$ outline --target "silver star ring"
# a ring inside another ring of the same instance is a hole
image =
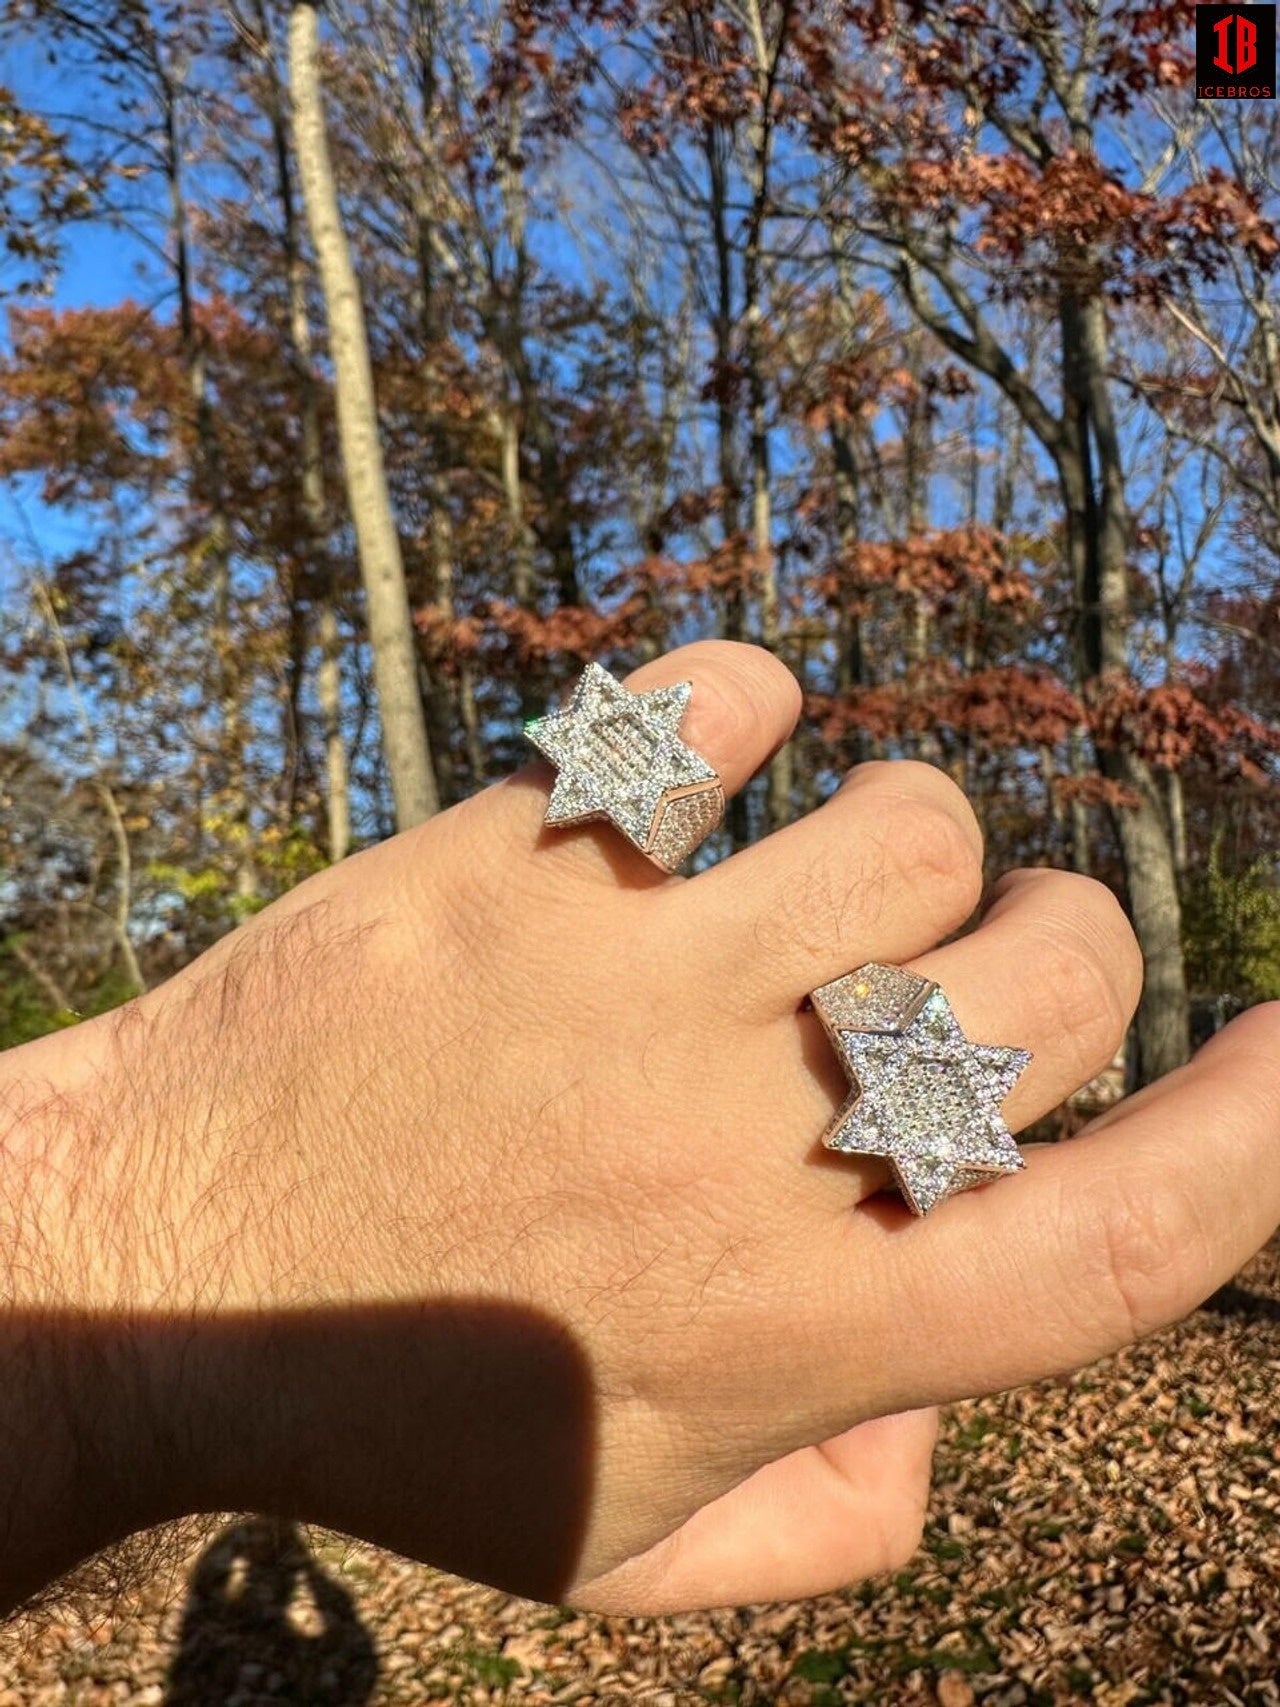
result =
[[[891,1163],[897,1185],[912,1212],[922,1216],[946,1197],[1023,1168],[1023,1159],[1001,1115],[1001,1105],[1032,1056],[1025,1050],[969,1042],[939,985],[898,967],[870,963],[813,991],[810,998],[851,1081],[851,1093],[823,1135],[823,1143],[833,1150],[882,1158]]]
[[[548,825],[572,825],[598,818],[608,819],[637,849],[665,871],[672,872],[706,839],[724,815],[725,799],[718,772],[679,738],[678,728],[694,691],[688,680],[646,692],[631,692],[595,662],[588,664],[566,708],[531,721],[524,728],[525,737],[558,768],[545,819]]]

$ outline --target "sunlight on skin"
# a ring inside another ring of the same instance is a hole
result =
[[[1016,1131],[1110,1062],[1140,989],[1138,951],[1114,897],[1098,883],[1056,871],[1022,872],[996,886],[972,934],[937,947],[968,920],[982,891],[981,840],[969,805],[940,770],[904,762],[860,767],[821,809],[697,877],[666,877],[607,827],[543,828],[550,769],[539,762],[430,822],[310,879],[127,1010],[9,1053],[0,1064],[0,1107],[8,1111],[5,1231],[13,1379],[0,1395],[11,1527],[0,1589],[9,1603],[128,1530],[196,1509],[258,1509],[331,1526],[522,1593],[633,1613],[818,1592],[902,1562],[919,1541],[937,1404],[1083,1364],[1186,1312],[1236,1270],[1280,1222],[1278,1013],[1255,1008],[1222,1033],[1191,1066],[1071,1143],[1032,1152],[1026,1171],[911,1218],[875,1161],[827,1153],[815,1142],[848,1089],[805,994],[868,959],[909,964],[942,984],[970,1038],[1034,1052],[1005,1110]],[[682,735],[738,790],[792,731],[800,690],[780,662],[751,647],[704,641],[645,666],[631,686],[695,683]]]

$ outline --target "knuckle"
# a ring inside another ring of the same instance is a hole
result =
[[[895,806],[892,819],[862,833],[859,846],[847,856],[833,859],[831,848],[820,849],[800,866],[767,918],[757,923],[756,936],[763,948],[778,940],[807,953],[827,955],[846,944],[863,953],[867,933],[887,910],[902,911],[902,895],[911,896],[921,917],[939,936],[961,924],[975,908],[982,883],[981,865],[962,829],[946,813],[925,802],[906,801]]]
[[[744,642],[724,641],[720,660],[737,693],[749,700],[758,713],[762,710],[762,703],[766,698],[775,697],[787,700],[795,716],[799,715],[803,697],[801,685],[791,669],[774,653],[761,646]]]
[[[941,811],[947,812],[960,824],[976,846],[980,839],[980,828],[969,798],[948,773],[938,766],[921,759],[869,760],[849,772],[841,786],[882,792],[891,799],[910,799],[931,802]]]
[[[961,821],[935,799],[920,798],[901,799],[886,815],[876,838],[885,864],[894,877],[907,886],[924,891],[921,900],[936,901],[949,919],[959,924],[976,907],[982,888],[981,857]]]
[[[868,794],[868,817],[873,814],[895,841],[905,842],[916,864],[923,866],[932,875],[945,875],[958,869],[980,875],[982,836],[973,808],[963,790],[939,767],[917,760],[870,761],[850,771],[841,788]]]
[[[1078,914],[1083,927],[1088,931],[1114,972],[1116,992],[1132,1006],[1136,1002],[1142,980],[1142,954],[1130,921],[1116,894],[1110,887],[1094,878],[1069,873],[1064,875],[1077,895]]]
[[[715,744],[730,752],[745,750],[755,753],[759,751],[764,737],[765,711],[752,661],[744,668],[736,663],[728,666],[722,661],[713,669],[705,669],[699,674],[697,690],[685,725],[697,740]],[[698,706],[696,718],[692,706]]]
[[[1182,1300],[1179,1276],[1205,1269],[1206,1226],[1194,1196],[1186,1186],[1167,1176],[1154,1185],[1148,1177],[1113,1178],[1099,1196],[1097,1238],[1102,1284],[1109,1307],[1109,1321],[1116,1347],[1138,1339],[1177,1318]]]
[[[1068,877],[1060,902],[1039,928],[1040,939],[1027,959],[1046,1008],[1045,1035],[1070,1041],[1077,1051],[1080,1069],[1092,1073],[1109,1061],[1125,1034],[1141,982],[1141,958],[1130,927],[1112,892],[1092,879]]]
[[[702,743],[729,754],[751,754],[753,762],[774,746],[780,734],[784,706],[789,707],[790,722],[799,714],[801,694],[799,683],[786,665],[762,647],[740,642],[718,641],[702,656],[692,660],[695,691],[687,717],[688,738],[696,748]]]

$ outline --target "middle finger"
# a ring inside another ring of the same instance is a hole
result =
[[[971,807],[962,791],[938,767],[914,761],[881,761],[856,766],[824,806],[694,878],[668,897],[671,907],[684,912],[686,934],[698,943],[708,986],[729,994],[734,1011],[759,1018],[791,1013],[806,992],[867,959],[901,961],[927,950],[964,923],[975,907],[982,889],[982,836]]]

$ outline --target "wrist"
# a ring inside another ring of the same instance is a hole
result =
[[[121,1057],[116,1016],[106,1016],[0,1055],[0,1347],[6,1377],[0,1385],[0,1507],[8,1518],[0,1560],[0,1605],[11,1607],[88,1556],[126,1535],[203,1505],[187,1484],[195,1458],[181,1447],[193,1441],[192,1418],[199,1415],[198,1369],[185,1367],[192,1319],[166,1311],[150,1264],[157,1243],[141,1191],[154,1121],[164,1117],[150,1091],[140,1098]]]

